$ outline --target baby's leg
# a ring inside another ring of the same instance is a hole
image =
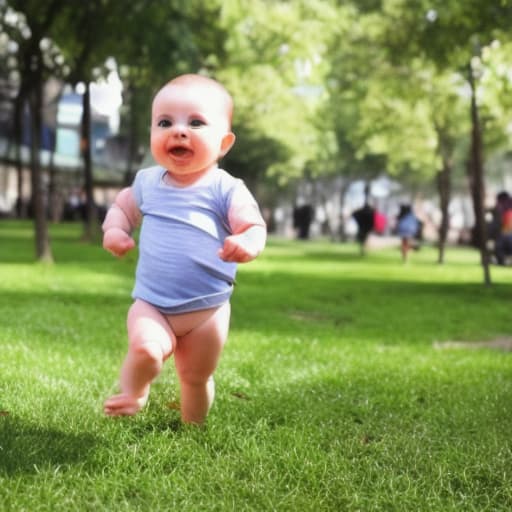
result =
[[[160,372],[164,361],[171,355],[176,339],[166,319],[156,308],[141,300],[136,300],[129,310],[127,321],[129,344],[128,351],[121,370],[120,383],[121,393],[111,397],[105,402],[104,407],[105,414],[113,416],[124,415],[134,415],[144,406],[148,399],[150,384]]]
[[[183,422],[199,424],[204,422],[214,398],[214,387],[213,374],[217,366],[221,352],[227,338],[230,316],[230,304],[226,303],[218,309],[202,323],[183,336],[178,338],[174,356],[178,377],[180,382],[181,398],[181,414]]]

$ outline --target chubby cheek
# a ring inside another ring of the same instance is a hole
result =
[[[165,137],[155,135],[151,135],[150,144],[152,154],[155,160],[158,162],[167,156]]]
[[[201,158],[209,160],[215,159],[219,157],[220,153],[220,142],[213,138],[208,139],[203,139],[195,145],[196,153],[201,156]]]

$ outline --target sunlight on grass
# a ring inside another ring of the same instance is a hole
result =
[[[437,265],[435,248],[425,247],[411,255],[410,263],[402,265],[397,249],[374,250],[362,259],[355,245],[273,240],[258,261],[240,267],[234,297],[231,335],[217,373],[217,398],[205,429],[182,426],[173,404],[179,397],[171,361],[153,387],[149,406],[136,418],[107,419],[101,414],[102,400],[113,390],[126,345],[125,318],[130,299],[136,255],[117,261],[97,246],[80,243],[80,225],[52,226],[56,265],[34,264],[30,223],[0,223],[0,312],[0,350],[0,510],[58,511],[81,510],[281,510],[504,511],[512,509],[511,423],[512,361],[508,351],[444,347],[437,342],[458,341],[473,343],[511,336],[512,268],[492,268],[493,286],[485,289],[476,251],[462,248],[448,249],[446,265]]]

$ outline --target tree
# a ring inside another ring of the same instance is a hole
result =
[[[421,65],[417,62],[410,66],[396,65],[387,58],[387,50],[382,41],[382,21],[380,13],[366,12],[367,4],[361,12],[361,6],[345,7],[343,18],[350,22],[337,33],[331,44],[331,69],[328,81],[328,98],[326,102],[324,118],[329,120],[335,143],[327,153],[329,160],[336,163],[333,171],[342,175],[348,183],[356,177],[367,182],[385,173],[410,182],[423,182],[433,175],[437,160],[434,130],[430,121],[430,109],[417,88],[422,82],[420,77]],[[325,161],[320,154],[318,161]]]
[[[43,42],[58,16],[59,11],[62,7],[63,0],[54,0],[44,3],[33,0],[22,1],[10,0],[10,8],[3,20],[5,26],[9,32],[9,36],[18,43],[17,62],[19,79],[18,92],[15,102],[15,138],[18,149],[21,144],[21,119],[24,104],[28,101],[30,116],[30,158],[32,195],[31,202],[34,216],[36,251],[36,258],[41,261],[52,262],[53,258],[50,243],[47,222],[46,196],[43,185],[40,157],[40,142],[42,123],[42,92],[44,82],[48,75],[48,60],[43,52],[45,46]]]
[[[283,184],[302,175],[309,162],[316,156],[316,145],[321,138],[314,121],[323,90],[324,77],[328,62],[324,59],[330,30],[334,27],[336,11],[333,3],[325,0],[283,2],[230,0],[222,3],[221,24],[229,32],[226,44],[226,59],[218,75],[235,97],[236,106],[235,121],[242,133],[249,133],[252,149],[251,154],[257,159],[260,152],[263,161],[270,154],[267,150],[272,139],[282,151],[276,153],[274,158],[266,163],[266,175]],[[250,176],[251,167],[239,172]]]
[[[482,49],[489,45],[496,39],[510,40],[510,19],[512,19],[512,1],[488,2],[481,0],[473,0],[462,3],[455,1],[398,0],[400,1],[383,1],[383,8],[388,23],[386,33],[389,48],[397,52],[403,58],[420,55],[441,70],[454,72],[466,78],[471,91],[469,106],[471,125],[468,164],[475,216],[475,224],[484,275],[484,284],[489,285],[491,280],[486,242],[487,238],[484,214],[485,185],[483,148],[485,140],[482,134],[483,127],[479,111],[480,106],[477,98],[478,80],[473,64],[481,55]]]
[[[358,10],[357,21],[349,32],[341,34],[337,42],[332,74],[335,86],[331,109],[340,112],[342,108],[350,121],[340,126],[347,126],[338,137],[339,147],[346,148],[346,140],[354,148],[356,157],[378,154],[385,156],[385,166],[389,173],[403,170],[437,177],[443,216],[440,227],[440,245],[439,262],[444,258],[444,244],[448,227],[448,204],[454,156],[466,137],[460,132],[467,124],[461,120],[460,105],[464,99],[461,84],[468,83],[467,64],[473,57],[471,43],[477,37],[490,42],[499,28],[503,29],[510,13],[510,2],[505,0],[498,6],[475,0],[461,4],[457,2],[435,2],[419,0],[386,0],[366,5]],[[474,200],[477,225],[484,227],[482,197],[482,151],[474,147],[482,142],[478,135],[481,127],[473,125],[471,140],[473,147],[471,160],[472,180],[478,190]],[[478,122],[478,105],[474,101],[472,123]],[[485,255],[485,245],[482,241],[481,250]],[[483,266],[489,261],[482,256]],[[342,116],[336,114],[336,121]]]
[[[74,86],[83,83],[81,133],[80,150],[83,164],[84,188],[86,202],[84,240],[95,240],[99,230],[98,215],[94,197],[94,184],[93,167],[91,153],[91,118],[90,85],[94,78],[96,70],[100,70],[111,53],[122,40],[130,33],[120,29],[124,20],[121,2],[114,0],[107,1],[97,0],[92,0],[75,5],[68,4],[61,10],[59,19],[52,34],[53,38],[62,50],[69,72],[66,80]],[[119,33],[123,34],[120,38]]]
[[[363,126],[367,124],[370,135],[367,143],[373,150],[385,153],[387,157],[387,169],[390,174],[403,175],[404,171],[415,176],[416,181],[430,181],[434,179],[438,190],[441,218],[438,230],[439,263],[444,262],[444,252],[449,226],[449,208],[454,170],[457,166],[456,155],[458,148],[464,145],[468,125],[460,91],[461,80],[452,73],[440,73],[420,59],[409,64],[406,73],[392,65],[386,77],[377,76],[377,84],[389,83],[385,90],[387,98],[378,100],[377,112],[372,112],[365,109]],[[372,130],[376,131],[377,142],[372,139]],[[373,97],[377,96],[377,91],[372,91],[369,96]],[[384,126],[375,119],[384,119]]]
[[[206,65],[211,55],[222,56],[222,30],[217,29],[216,14],[218,10],[216,2],[207,5],[197,0],[192,0],[184,6],[179,0],[136,0],[130,4],[131,16],[126,17],[126,2],[118,0],[94,0],[78,4],[55,0],[44,2],[11,0],[7,11],[11,17],[26,20],[25,34],[20,30],[12,30],[11,37],[18,38],[20,48],[18,55],[20,83],[15,119],[20,120],[26,98],[31,98],[32,114],[32,178],[36,216],[38,257],[48,258],[48,254],[40,255],[40,251],[50,252],[49,241],[41,243],[41,239],[47,231],[43,205],[45,199],[40,185],[41,175],[39,160],[38,136],[40,125],[42,84],[48,75],[47,59],[42,50],[43,46],[58,47],[60,60],[63,64],[59,70],[72,85],[84,83],[81,149],[84,173],[84,187],[87,199],[87,221],[84,235],[87,240],[93,238],[98,226],[93,195],[94,180],[90,143],[90,123],[91,115],[89,84],[101,75],[108,57],[115,55],[120,63],[130,63],[123,68],[131,70],[124,75],[129,87],[133,121],[129,130],[132,149],[137,143],[137,131],[133,126],[146,126],[138,117],[142,103],[137,100],[137,92],[143,91],[145,116],[150,112],[148,98],[166,80],[178,72],[195,71]],[[21,139],[21,123],[16,124],[16,139]]]

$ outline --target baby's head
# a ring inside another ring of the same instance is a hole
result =
[[[226,89],[218,82],[210,78],[193,74],[187,74],[176,77],[161,88],[155,96],[152,104],[151,149],[156,161],[174,174],[187,175],[204,171],[227,153],[234,143],[235,137],[231,130],[231,122],[233,110],[233,101]]]
[[[194,74],[185,74],[177,77],[168,82],[164,87],[182,87],[186,88],[191,92],[197,93],[201,98],[205,98],[216,103],[223,115],[225,115],[231,128],[232,117],[233,113],[233,100],[231,96],[224,86],[219,82],[211,78],[202,75]]]
[[[152,109],[152,119],[154,120],[165,99],[172,95],[180,96],[181,103],[190,102],[192,107],[202,110],[206,110],[213,114],[220,119],[224,118],[228,129],[231,129],[233,110],[233,99],[229,93],[222,84],[211,78],[202,75],[194,74],[185,74],[177,77],[166,83],[156,94],[153,100]]]

